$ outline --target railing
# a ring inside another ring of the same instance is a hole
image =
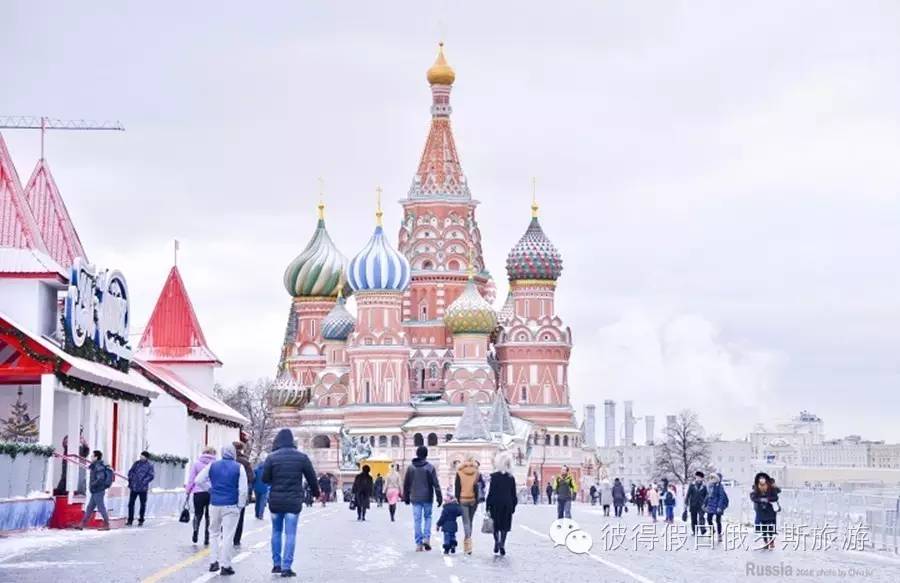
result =
[[[786,527],[812,532],[818,530],[820,535],[826,528],[840,538],[861,525],[866,530],[864,546],[868,549],[900,553],[900,495],[894,492],[845,492],[837,490],[818,490],[802,488],[788,488],[781,491],[778,502],[782,510],[779,514],[779,532]],[[729,498],[729,506],[725,517],[747,524],[753,524],[755,517],[753,505],[749,498],[749,489],[745,487],[728,487],[727,491]]]

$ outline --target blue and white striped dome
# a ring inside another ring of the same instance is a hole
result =
[[[328,314],[322,319],[321,329],[322,337],[326,340],[335,340],[342,341],[346,340],[352,331],[355,325],[355,321],[353,317],[345,307],[345,301],[343,297],[339,296],[336,304]]]
[[[405,291],[410,284],[410,265],[407,259],[390,245],[384,235],[382,226],[378,225],[369,241],[365,246],[350,262],[347,280],[353,291]]]

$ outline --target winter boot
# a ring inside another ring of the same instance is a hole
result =
[[[467,555],[471,555],[473,550],[472,539],[470,538],[465,538],[464,541],[464,551]]]
[[[422,552],[424,549],[422,544],[417,544],[416,548],[416,552]]]

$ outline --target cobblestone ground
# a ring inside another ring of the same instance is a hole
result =
[[[595,544],[588,554],[575,555],[563,546],[555,546],[547,535],[556,510],[549,506],[522,506],[516,514],[514,527],[507,544],[508,556],[501,558],[492,556],[490,535],[476,534],[474,556],[441,556],[438,545],[431,553],[414,552],[410,507],[400,506],[397,523],[389,523],[386,508],[372,508],[368,522],[360,523],[344,505],[335,505],[303,511],[294,568],[300,582],[403,582],[481,583],[582,582],[685,582],[698,583],[732,581],[866,581],[892,583],[900,582],[900,557],[836,549],[824,551],[781,549],[767,551],[696,548],[695,540],[689,537],[681,550],[666,550],[660,541],[652,551],[643,543],[635,550],[634,533],[650,520],[631,512],[621,519],[604,517],[599,509],[576,504],[572,514],[582,530],[592,535]],[[169,518],[143,527],[106,532],[50,531],[22,534],[0,539],[0,581],[31,582],[199,582],[219,579],[206,571],[209,559],[204,547],[191,544],[189,527]],[[272,581],[268,521],[249,519],[242,546],[235,553],[235,582]],[[748,563],[758,574],[748,574]]]

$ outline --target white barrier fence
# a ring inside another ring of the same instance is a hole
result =
[[[14,457],[4,454],[0,454],[0,499],[21,497],[25,497],[36,491],[43,491],[49,457],[40,455],[20,453]]]
[[[853,529],[865,528],[864,544],[867,549],[887,551],[900,555],[900,496],[893,492],[821,490],[798,488],[786,488],[781,491],[779,502],[782,510],[778,515],[779,532],[788,527],[799,528],[801,532],[809,531],[812,536],[844,536]],[[729,507],[726,513],[726,518],[746,524],[754,524],[755,512],[746,487],[726,488],[729,498]]]

